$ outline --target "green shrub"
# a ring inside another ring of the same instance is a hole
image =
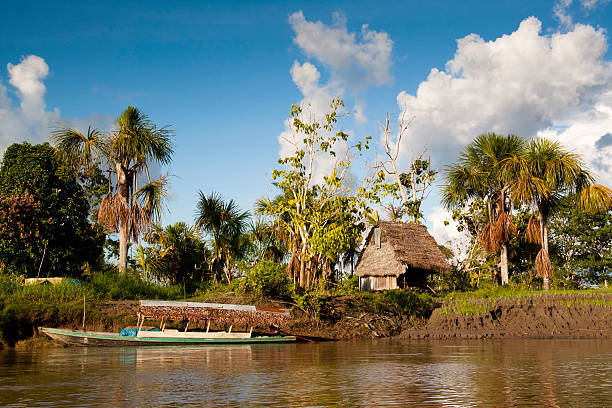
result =
[[[156,283],[143,281],[140,277],[132,273],[120,274],[114,271],[108,271],[92,275],[91,283],[85,284],[91,288],[98,298],[117,300],[134,299],[177,299],[184,296],[182,285],[162,286]]]
[[[396,289],[387,291],[381,294],[379,298],[379,303],[377,308],[387,308],[390,306],[398,308],[402,313],[420,317],[426,317],[430,316],[432,312],[437,305],[436,301],[428,293],[418,293],[411,290],[406,290]],[[384,310],[379,310],[379,312],[384,312]]]
[[[270,261],[262,261],[249,271],[241,281],[239,290],[246,294],[252,294],[257,296],[273,298],[287,298],[291,292],[291,283],[284,270],[280,265]]]
[[[14,292],[19,289],[20,285],[18,281],[14,276],[6,274],[0,272],[0,297],[10,295]]]

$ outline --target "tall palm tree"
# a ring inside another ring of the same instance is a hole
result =
[[[507,174],[502,167],[502,162],[511,157],[520,156],[524,148],[524,142],[521,137],[514,135],[503,136],[492,133],[478,135],[466,148],[455,165],[450,166],[445,169],[445,181],[442,191],[442,203],[448,209],[462,206],[471,199],[482,199],[487,203],[488,224],[479,232],[478,239],[481,246],[487,251],[500,254],[501,284],[507,284],[509,280],[508,271],[508,245],[511,235],[515,233],[516,229],[509,216],[512,206],[509,193],[509,183],[507,179]]]
[[[89,168],[106,165],[109,176],[108,192],[102,200],[98,209],[98,221],[110,231],[119,233],[119,270],[123,272],[127,270],[127,255],[128,245],[131,240],[137,241],[141,233],[147,230],[154,221],[161,217],[163,202],[166,197],[167,180],[165,176],[152,181],[149,172],[149,164],[154,161],[165,165],[171,161],[173,150],[171,138],[173,132],[166,127],[159,127],[148,119],[147,115],[137,108],[129,106],[117,120],[117,129],[107,134],[90,127],[85,135],[68,127],[60,127],[52,133],[52,139],[60,153],[77,168]],[[138,175],[144,175],[146,182],[139,186]],[[110,181],[115,180],[114,186]]]
[[[196,206],[196,220],[195,227],[207,233],[211,236],[215,254],[211,266],[211,271],[217,280],[219,269],[223,268],[227,282],[231,284],[231,268],[232,260],[242,252],[244,243],[242,237],[247,228],[249,216],[249,212],[240,210],[237,204],[234,200],[224,201],[220,194],[213,192],[207,196],[202,191],[199,191],[200,198]]]
[[[524,154],[512,156],[504,161],[503,168],[514,175],[510,183],[510,188],[514,197],[520,203],[531,206],[535,209],[537,216],[532,216],[528,225],[528,239],[541,244],[541,249],[536,258],[536,269],[538,273],[544,280],[544,290],[549,290],[552,271],[548,250],[548,224],[550,215],[555,208],[567,201],[569,197],[573,198],[574,204],[587,211],[596,211],[609,209],[612,201],[612,191],[606,187],[593,184],[594,178],[586,169],[580,156],[566,150],[557,142],[542,138],[537,138],[530,141]]]

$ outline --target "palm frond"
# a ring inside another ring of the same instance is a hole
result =
[[[134,192],[134,197],[136,201],[141,203],[142,208],[147,217],[151,220],[157,221],[160,220],[164,210],[164,203],[168,195],[168,190],[167,192],[168,184],[167,175],[166,175],[144,185]]]
[[[583,187],[578,196],[578,204],[581,209],[588,212],[593,213],[604,211],[612,210],[612,190],[602,185],[592,185]]]
[[[543,247],[538,253],[535,260],[536,266],[536,271],[538,275],[544,278],[548,278],[552,277],[552,265],[547,251]]]
[[[99,223],[111,232],[118,232],[119,224],[119,217],[117,212],[113,206],[113,196],[109,191],[103,198],[98,209],[97,217]]]
[[[175,133],[167,127],[159,127],[148,119],[147,115],[137,108],[129,106],[117,120],[118,129],[113,135],[110,147],[110,155],[119,162],[127,166],[140,166],[150,160],[155,160],[163,164],[170,163],[173,152],[173,145],[171,136]]]
[[[533,214],[529,219],[525,233],[526,241],[532,243],[537,244],[541,244],[541,232],[540,221],[537,214]]]
[[[51,131],[51,140],[61,159],[76,168],[90,168],[105,157],[108,141],[103,132],[90,126],[85,134],[75,129],[65,126],[59,126]]]

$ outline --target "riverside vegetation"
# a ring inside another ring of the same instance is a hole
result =
[[[442,202],[471,241],[461,249],[453,241],[440,247],[452,266],[450,275],[429,277],[427,292],[396,290],[383,293],[359,293],[353,270],[366,229],[381,219],[418,223],[423,219],[421,204],[438,174],[424,152],[403,168],[398,161],[403,136],[411,121],[400,116],[398,132],[392,132],[388,115],[383,130],[385,159],[372,162],[369,152],[372,137],[358,139],[336,129],[344,115],[342,100],[334,99],[326,116],[317,117],[305,107],[291,106],[291,116],[295,150],[279,161],[271,180],[279,194],[258,199],[249,213],[217,192],[199,192],[192,226],[187,221],[161,227],[169,185],[167,175],[154,176],[148,167],[153,163],[165,164],[171,161],[174,148],[171,129],[155,124],[140,109],[129,107],[121,113],[115,130],[106,132],[90,127],[85,133],[63,125],[52,131],[49,145],[14,144],[6,150],[0,169],[0,330],[3,342],[12,345],[35,334],[37,325],[80,327],[85,299],[88,324],[107,329],[131,322],[134,299],[202,299],[252,303],[269,302],[294,308],[294,322],[286,330],[335,338],[393,335],[423,326],[431,316],[483,316],[501,303],[517,303],[540,296],[541,289],[552,291],[544,297],[562,308],[584,303],[610,310],[610,291],[590,289],[610,282],[612,261],[612,191],[596,183],[579,156],[546,139],[525,140],[517,135],[482,134],[466,147],[456,162],[443,170]],[[23,286],[22,278],[63,276],[69,278],[59,285]],[[362,183],[347,180],[348,172],[365,173]],[[335,164],[330,171],[313,158],[326,157]]]

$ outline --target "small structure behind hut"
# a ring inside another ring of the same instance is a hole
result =
[[[359,286],[361,291],[376,291],[403,288],[426,288],[428,275],[435,273],[449,273],[450,266],[444,257],[436,242],[423,225],[387,222],[380,222],[370,229],[355,268],[355,273],[359,278]]]

